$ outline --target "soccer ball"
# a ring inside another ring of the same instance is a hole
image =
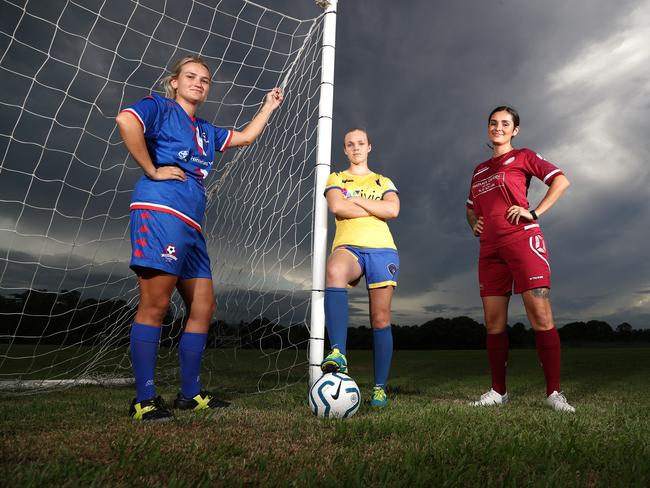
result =
[[[358,410],[360,403],[361,397],[359,389],[355,381],[350,377],[341,373],[329,373],[322,376],[311,388],[309,394],[309,403],[312,412],[315,416],[329,418],[348,418],[354,415]]]

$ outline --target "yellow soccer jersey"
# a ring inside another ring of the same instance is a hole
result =
[[[336,218],[336,231],[332,249],[345,245],[369,248],[384,248],[397,249],[388,226],[385,221],[373,216],[348,219],[342,218]],[[325,193],[331,190],[338,190],[342,192],[345,198],[360,197],[376,200],[381,200],[386,193],[392,192],[399,193],[390,179],[376,173],[360,176],[353,175],[342,171],[330,174],[326,184]]]

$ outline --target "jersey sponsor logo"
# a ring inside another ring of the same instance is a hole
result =
[[[204,161],[199,158],[200,157],[192,156],[190,159],[191,161],[202,165],[207,166],[211,165],[214,162],[212,161]]]
[[[501,165],[505,166],[508,165],[515,161],[515,156],[512,156]]]
[[[161,252],[161,257],[165,259],[169,262],[173,261],[177,261],[176,252],[176,246],[173,244],[167,244],[164,249],[162,254]]]
[[[178,158],[184,161],[186,161],[189,155],[189,151],[187,150],[183,150],[178,152]]]
[[[352,179],[342,179],[342,183],[349,183],[355,181]]]
[[[529,280],[530,281],[544,279],[544,275],[539,275],[537,276],[532,276],[528,278]]]
[[[502,171],[501,173],[497,173],[484,179],[477,181],[472,184],[472,197],[475,199],[480,195],[501,187],[504,186],[504,179],[505,175]]]

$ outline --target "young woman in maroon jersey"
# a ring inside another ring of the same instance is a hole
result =
[[[550,300],[550,269],[548,252],[538,221],[558,200],[570,184],[563,172],[530,149],[513,149],[512,139],[519,133],[519,114],[509,106],[499,106],[489,114],[488,135],[493,147],[493,157],[478,165],[473,173],[466,211],[467,220],[475,236],[480,237],[479,284],[487,333],[486,344],[492,376],[492,388],[471,405],[477,406],[506,404],[509,400],[506,388],[506,369],[508,353],[507,315],[509,300],[514,288],[514,293],[521,294],[528,318],[535,333],[537,350],[545,375],[547,390],[547,405],[557,411],[575,412],[560,390],[560,338],[554,324]],[[545,195],[536,207],[529,207],[527,192],[532,177],[537,177],[549,187]]]

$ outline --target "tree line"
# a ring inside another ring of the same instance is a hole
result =
[[[117,327],[128,328],[136,311],[123,299],[97,301],[93,298],[82,299],[78,291],[53,292],[45,290],[33,290],[8,296],[0,296],[0,343],[72,344],[100,344],[103,337],[110,334],[114,345],[128,344],[128,332],[115,334]],[[482,324],[466,316],[451,318],[436,318],[419,325],[406,326],[392,325],[395,349],[482,349],[485,343],[485,329]],[[252,321],[230,324],[220,321],[213,322],[209,334],[208,347],[234,347],[272,349],[288,348],[305,349],[309,342],[309,332],[305,324],[286,325],[261,318]],[[650,328],[634,329],[631,324],[624,322],[613,327],[605,321],[592,320],[585,322],[573,322],[557,327],[564,345],[650,343]],[[535,343],[534,332],[519,322],[507,327],[512,348],[532,348]],[[348,349],[372,349],[372,333],[369,327],[351,327],[348,332]],[[162,346],[175,346],[183,326],[183,320],[168,316],[164,322],[171,326],[163,327]],[[116,334],[121,338],[115,342]]]

